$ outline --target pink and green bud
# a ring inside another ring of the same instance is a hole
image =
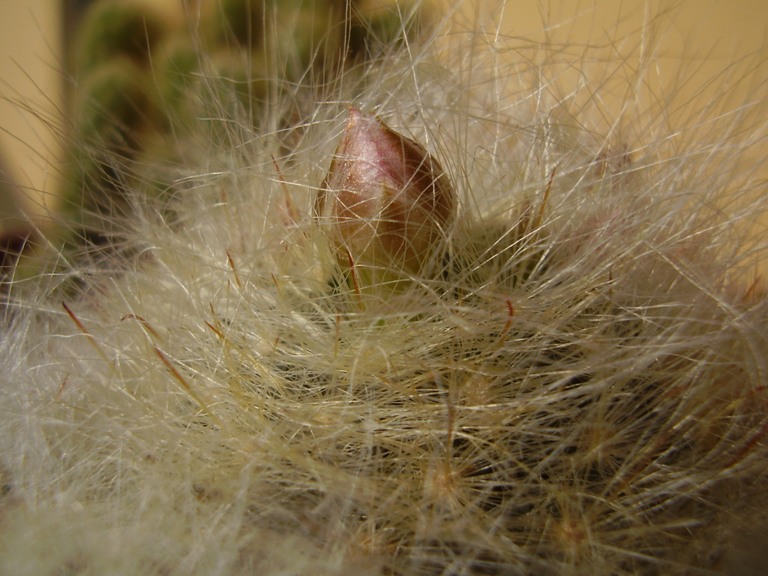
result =
[[[342,267],[364,268],[370,271],[379,270],[388,275],[417,274],[428,275],[434,272],[456,211],[456,195],[439,163],[419,144],[393,131],[376,117],[365,114],[356,108],[351,108],[341,143],[337,149],[315,205],[316,214],[328,227],[337,258]]]

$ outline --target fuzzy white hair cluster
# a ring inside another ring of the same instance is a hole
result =
[[[678,114],[678,124],[668,121],[662,99],[627,98],[617,116],[606,116],[602,91],[623,82],[626,94],[640,94],[654,67],[642,61],[632,77],[611,77],[612,66],[583,46],[537,45],[477,27],[426,32],[422,43],[409,40],[383,58],[308,87],[288,81],[269,91],[262,112],[236,105],[216,78],[197,77],[186,98],[197,114],[160,163],[143,156],[130,166],[126,189],[134,215],[112,223],[116,234],[101,256],[93,251],[6,286],[0,394],[0,573],[18,575],[133,574],[394,575],[583,575],[748,573],[741,547],[762,525],[768,442],[768,299],[756,265],[767,256],[765,238],[754,234],[768,205],[765,182],[746,160],[765,136],[766,123],[749,100],[728,109],[716,102]],[[355,274],[355,255],[335,255],[327,227],[312,211],[353,106],[416,143],[441,167],[456,199],[455,216],[441,231],[444,249],[428,272],[408,272],[392,289]]]

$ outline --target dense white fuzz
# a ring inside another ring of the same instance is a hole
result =
[[[663,99],[642,89],[653,74],[652,62],[639,61],[635,76],[621,79],[628,97],[614,114],[602,98],[617,86],[611,61],[589,46],[537,45],[493,34],[492,18],[469,31],[440,26],[375,63],[354,68],[317,86],[275,83],[262,110],[239,106],[219,77],[194,78],[172,152],[128,160],[127,194],[136,215],[114,222],[115,244],[6,286],[0,395],[0,574],[108,574],[585,575],[734,573],[742,540],[761,537],[768,445],[768,301],[758,265],[765,257],[766,184],[749,159],[765,141],[764,86],[732,109],[711,101],[667,119]],[[377,117],[437,160],[457,199],[455,219],[439,219],[442,250],[427,274],[418,266],[405,267],[408,282],[393,290],[374,290],[351,276],[314,208],[352,106]],[[723,76],[724,91],[744,78]],[[639,39],[655,34],[652,21]]]

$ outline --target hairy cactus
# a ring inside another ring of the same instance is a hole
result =
[[[11,574],[131,574],[510,575],[749,574],[748,543],[762,543],[768,450],[768,300],[759,267],[768,254],[763,229],[768,195],[751,159],[765,138],[764,92],[732,108],[691,100],[672,124],[664,99],[630,100],[611,118],[600,90],[616,82],[597,47],[571,46],[568,50],[482,33],[483,21],[464,31],[447,28],[392,48],[381,57],[322,80],[312,73],[282,84],[259,115],[240,105],[239,87],[205,66],[176,84],[178,101],[216,111],[203,117],[186,109],[163,110],[164,125],[185,127],[164,137],[175,149],[130,159],[107,149],[103,155],[131,176],[124,190],[131,216],[109,215],[115,248],[8,285],[1,344],[0,429],[0,572]],[[645,60],[625,82],[640,86],[654,71]],[[190,41],[207,63],[214,35]],[[576,68],[584,82],[564,87],[558,83]],[[745,79],[737,74],[723,92]]]

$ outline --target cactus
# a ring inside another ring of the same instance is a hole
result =
[[[312,82],[328,81],[345,70],[350,71],[377,51],[407,35],[413,37],[422,25],[416,10],[409,12],[405,28],[393,28],[408,7],[367,9],[356,2],[251,0],[221,0],[187,5],[169,15],[143,0],[98,0],[86,11],[73,47],[76,84],[73,131],[63,196],[64,218],[74,232],[69,242],[105,244],[102,236],[112,234],[104,222],[128,209],[125,187],[134,187],[133,164],[161,158],[178,159],[177,140],[188,140],[187,128],[212,115],[230,98],[229,105],[243,109],[239,120],[257,128],[274,93],[300,81],[309,72]],[[169,186],[171,182],[161,177],[148,192],[159,193]],[[215,123],[208,124],[218,137],[227,138]],[[100,150],[100,154],[81,154],[85,148]]]
[[[668,125],[664,100],[624,102],[619,117],[608,117],[601,91],[611,87],[597,47],[573,46],[568,50],[481,34],[482,21],[463,34],[445,21],[445,32],[393,44],[382,57],[321,83],[316,75],[274,92],[262,114],[232,104],[243,96],[209,67],[181,90],[217,112],[169,119],[168,126],[184,126],[172,155],[145,150],[125,189],[130,217],[109,216],[121,248],[9,286],[2,336],[0,573],[51,574],[591,575],[747,573],[747,542],[763,542],[765,477],[768,460],[768,297],[757,267],[768,253],[760,222],[768,207],[768,195],[750,160],[766,129],[761,93],[729,110],[710,100]],[[588,82],[558,91],[559,74],[576,67]],[[643,61],[628,86],[641,85],[653,69]]]

